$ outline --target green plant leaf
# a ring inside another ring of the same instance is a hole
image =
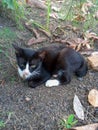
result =
[[[0,123],[0,128],[5,127],[5,125],[4,121],[1,120]]]
[[[60,124],[62,126],[65,128],[70,128],[75,125],[78,121],[78,120],[73,119],[75,118],[74,114],[71,114],[69,115],[67,120],[65,119],[61,119]]]
[[[9,0],[8,4],[7,8],[8,6],[8,9],[14,10],[14,7],[13,0]]]
[[[76,120],[71,123],[72,127],[74,125],[79,121],[77,120]]]
[[[68,116],[67,124],[68,122],[68,124],[72,124],[72,123],[74,120],[74,114],[72,114]]]
[[[2,53],[2,50],[0,48],[0,53]]]
[[[13,10],[14,8],[13,0],[2,0],[2,4],[5,6],[7,6],[7,8]]]
[[[67,123],[66,128],[70,129],[68,128],[71,128],[71,125],[68,124]]]

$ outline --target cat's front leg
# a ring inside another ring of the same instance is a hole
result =
[[[46,81],[45,86],[48,87],[59,86],[60,85],[60,81],[57,79],[50,79]]]
[[[36,83],[31,80],[32,81],[28,81],[28,86],[32,88],[34,88],[38,86],[38,83]]]
[[[54,79],[47,80],[45,84],[46,87],[50,87],[62,85],[67,84],[71,81],[71,72],[67,70],[59,70],[57,74],[57,77]]]
[[[28,83],[29,87],[34,88],[38,86],[39,86],[44,83],[49,79],[51,78],[51,75],[47,73],[46,75],[42,75],[44,76],[36,79],[32,79],[28,81]]]

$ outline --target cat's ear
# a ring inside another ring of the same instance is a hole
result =
[[[22,54],[23,50],[22,48],[15,44],[12,44],[15,50],[16,55]]]
[[[39,57],[43,60],[44,59],[46,55],[46,51],[42,51],[41,53],[40,51]]]

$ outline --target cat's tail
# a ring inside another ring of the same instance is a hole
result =
[[[88,70],[88,66],[86,61],[83,57],[82,62],[80,68],[75,72],[76,76],[81,77],[85,76],[86,75]]]

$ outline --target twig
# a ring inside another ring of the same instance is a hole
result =
[[[48,37],[50,38],[51,37],[51,33],[41,25],[39,23],[35,22],[32,20],[26,23],[25,24],[26,28],[32,32],[34,32],[33,27],[30,26],[32,23],[37,26],[37,29],[43,33]]]
[[[27,44],[30,46],[30,45],[40,43],[46,41],[46,38],[42,37],[37,38],[39,39],[32,38],[29,40]]]
[[[27,24],[25,22],[25,26],[29,31],[33,32],[35,37],[37,38],[41,37],[40,36],[37,31],[37,30],[32,27],[31,27]]]
[[[49,38],[51,38],[51,33],[48,32],[40,28],[37,29],[40,31],[44,34]]]
[[[36,38],[39,38],[40,36],[38,32],[37,34],[37,30],[33,28],[32,27],[32,31],[33,31]]]

